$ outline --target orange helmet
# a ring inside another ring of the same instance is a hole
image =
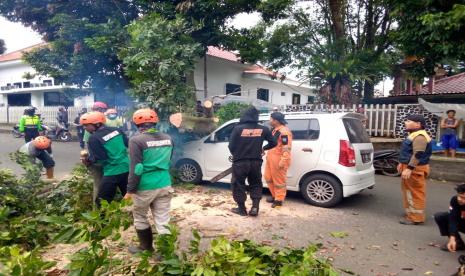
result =
[[[139,125],[145,123],[155,123],[159,122],[159,119],[157,114],[154,110],[150,109],[138,109],[140,110],[135,111],[133,115],[133,122],[137,125]]]
[[[84,114],[80,117],[80,123],[81,125],[90,124],[95,124],[100,123],[105,124],[106,120],[106,118],[104,114],[100,112],[96,111],[92,111]]]
[[[115,109],[108,109],[105,113],[105,115],[113,114],[117,114],[117,110]]]
[[[37,136],[33,141],[33,145],[38,149],[42,150],[46,149],[50,147],[51,143],[50,139],[45,136]]]

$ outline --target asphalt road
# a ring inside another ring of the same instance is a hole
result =
[[[290,210],[297,210],[309,215],[296,217],[289,215],[278,216],[276,223],[286,225],[278,228],[283,236],[292,237],[295,246],[306,246],[310,242],[322,242],[325,247],[325,255],[333,257],[338,267],[347,268],[361,275],[449,275],[456,271],[459,253],[441,252],[435,245],[444,243],[445,239],[439,236],[435,223],[431,216],[438,211],[447,211],[449,198],[454,194],[454,183],[443,182],[428,180],[427,197],[427,208],[428,220],[424,226],[405,226],[398,223],[398,218],[403,214],[400,191],[399,178],[376,176],[376,189],[364,191],[360,194],[344,200],[336,209],[322,209],[305,204],[298,193],[290,193],[287,205]],[[77,142],[70,142],[66,143],[54,142],[53,147],[56,164],[56,175],[60,178],[66,176],[79,160],[79,147]],[[21,169],[8,158],[8,154],[18,148],[24,143],[23,139],[14,138],[6,134],[0,134],[0,167],[13,169],[16,173],[21,174]],[[344,238],[328,238],[333,231],[343,232],[349,235]],[[224,184],[214,184],[212,188],[226,189],[228,186]],[[260,221],[250,221],[250,227],[260,227]],[[252,237],[259,239],[264,237]]]

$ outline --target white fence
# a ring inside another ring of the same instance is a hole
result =
[[[333,113],[338,112],[354,112],[363,113],[366,117],[366,127],[369,133],[373,137],[396,137],[396,125],[398,106],[396,105],[378,105],[353,105],[349,106],[341,105],[326,105],[320,104],[318,105],[309,104],[305,105],[292,105],[280,106],[278,110],[290,112],[304,112],[308,111]],[[0,123],[17,123],[23,114],[25,107],[0,107]],[[50,124],[56,124],[56,118],[58,110],[58,106],[40,107],[37,113],[40,113],[45,123]],[[69,122],[72,123],[80,110],[80,108],[75,107],[69,107],[68,110],[69,118]],[[120,111],[125,111],[126,107],[116,107]],[[87,110],[91,110],[89,106]]]
[[[14,107],[0,107],[0,123],[9,123],[11,124],[19,122],[20,119],[24,112],[25,107],[20,106]],[[37,110],[37,113],[41,115],[43,122],[47,124],[56,124],[57,122],[56,118],[57,116],[59,106],[48,106],[46,107],[42,107]],[[68,112],[69,122],[72,123],[77,115],[81,108],[73,107],[68,107]],[[90,107],[87,109],[90,110]]]
[[[303,112],[307,111],[337,113],[338,112],[352,112],[363,113],[366,117],[366,127],[371,136],[376,137],[395,137],[396,115],[397,109],[396,105],[378,105],[380,104],[372,105],[352,105],[348,106],[344,105],[306,104],[308,105],[288,105],[279,107],[280,111],[295,112]]]

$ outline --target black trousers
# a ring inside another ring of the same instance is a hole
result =
[[[42,162],[43,166],[43,167],[47,168],[51,168],[55,166],[55,163],[53,159],[46,150],[41,150],[39,154],[36,157]]]
[[[80,148],[83,149],[85,148],[85,144],[83,140],[84,134],[84,128],[82,127],[77,127],[76,130],[77,128],[77,133],[80,145]]]
[[[34,128],[26,128],[24,132],[24,136],[26,144],[27,143],[29,142],[38,136],[39,136],[39,132],[38,129]]]
[[[449,233],[449,213],[447,212],[439,212],[434,215],[434,218],[439,228],[439,229],[441,236],[449,236],[455,233]],[[455,234],[457,241],[461,241],[463,242],[460,236],[459,232],[465,233],[465,224],[461,223],[457,224],[458,232],[456,233]]]
[[[244,204],[247,198],[246,190],[247,191],[245,180],[247,180],[249,185],[250,196],[254,204],[258,204],[262,197],[263,187],[261,168],[263,161],[261,160],[241,160],[233,163],[232,170],[232,187],[233,197],[236,203],[240,205]]]
[[[129,172],[117,175],[109,176],[103,176],[100,183],[98,191],[98,195],[96,201],[96,205],[100,206],[100,200],[105,200],[110,203],[114,198],[116,194],[116,189],[118,188],[123,196],[125,195],[127,190],[128,176]]]

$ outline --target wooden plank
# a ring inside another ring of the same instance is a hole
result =
[[[398,105],[394,105],[394,113],[393,126],[394,124],[393,131],[393,136],[394,138],[398,138],[396,134],[396,127],[397,117],[397,113]]]
[[[375,134],[374,134],[376,138],[378,136],[379,124],[379,104],[376,104],[376,109],[375,113],[376,111],[375,118]]]
[[[373,104],[371,104],[369,108],[370,109],[369,118],[369,131],[370,135],[373,135],[373,128],[372,130],[373,122]],[[366,110],[368,110],[367,108]]]
[[[382,104],[381,117],[381,130],[380,135],[383,136],[384,136],[385,119],[386,108],[385,104]]]
[[[391,121],[392,105],[390,104],[388,104],[387,109],[387,114],[388,118],[387,119],[387,135],[390,136],[391,134]]]

